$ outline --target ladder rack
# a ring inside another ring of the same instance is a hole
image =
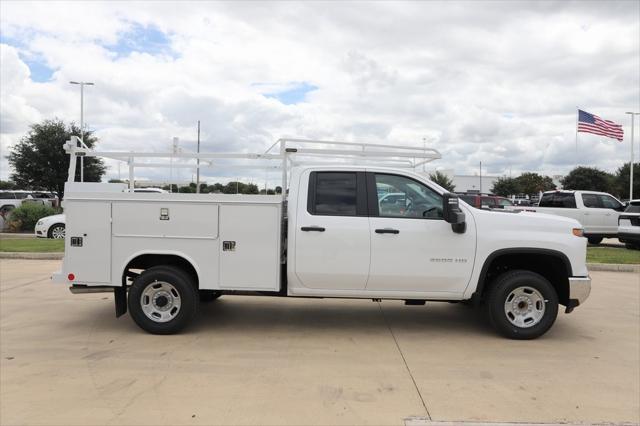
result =
[[[227,152],[197,153],[103,151],[93,150],[84,145],[76,135],[64,144],[65,152],[70,155],[68,182],[74,182],[77,157],[101,157],[127,162],[129,170],[129,187],[134,189],[134,167],[201,168],[224,167],[259,169],[280,169],[282,174],[283,200],[286,196],[288,172],[290,167],[306,164],[336,164],[328,161],[338,159],[347,164],[381,165],[406,168],[414,168],[443,157],[436,149],[384,144],[372,144],[353,142],[285,138],[279,139],[263,153]],[[267,165],[225,165],[212,163],[213,159],[228,160],[265,160],[278,163]],[[173,164],[173,159],[203,160],[199,163],[185,164]],[[141,162],[135,160],[140,158],[169,159],[171,162]],[[309,157],[317,159],[313,162],[304,159]]]

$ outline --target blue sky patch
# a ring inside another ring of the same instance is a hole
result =
[[[146,53],[152,55],[167,55],[175,57],[175,53],[171,48],[171,42],[168,36],[154,26],[143,26],[135,22],[128,31],[119,34],[118,40],[115,44],[102,46],[115,53],[118,58],[129,56],[132,52]]]
[[[286,105],[297,104],[305,101],[306,94],[319,88],[318,87],[307,82],[301,82],[299,83],[291,83],[283,86],[282,90],[276,90],[262,94],[266,97],[275,99]]]
[[[20,55],[23,62],[29,67],[30,71],[30,77],[32,81],[37,82],[45,82],[50,81],[53,75],[54,71],[52,68],[48,67],[45,61],[41,58],[27,58],[22,55]]]
[[[33,82],[45,82],[50,81],[55,70],[51,68],[47,65],[45,60],[41,55],[37,55],[26,53],[28,50],[24,41],[16,38],[6,36],[5,34],[0,34],[0,43],[12,46],[17,49],[20,58],[28,67],[30,71],[30,77]]]

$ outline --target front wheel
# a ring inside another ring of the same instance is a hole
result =
[[[588,241],[588,243],[593,245],[597,245],[601,243],[603,239],[603,237],[587,237]]]
[[[53,224],[55,225],[51,226],[48,232],[48,237],[54,239],[64,239],[65,237],[65,224]]]
[[[157,266],[148,269],[138,276],[133,282],[128,294],[128,308],[136,324],[146,331],[153,334],[173,334],[178,332],[188,325],[195,315],[198,307],[198,293],[189,275],[177,268],[165,266]]]
[[[497,277],[492,284],[489,292],[487,306],[489,319],[494,328],[501,334],[506,337],[520,340],[537,338],[547,332],[555,321],[558,311],[558,297],[556,291],[547,279],[536,273],[523,270],[515,270],[503,274]]]

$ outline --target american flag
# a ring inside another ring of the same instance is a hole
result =
[[[578,127],[576,131],[590,133],[616,139],[621,142],[623,139],[623,132],[622,125],[617,124],[609,120],[605,120],[593,114],[581,110],[577,110],[579,114],[578,119]]]

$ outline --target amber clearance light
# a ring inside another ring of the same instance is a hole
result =
[[[572,231],[573,235],[578,237],[582,237],[584,236],[584,232],[582,228],[573,228]]]

